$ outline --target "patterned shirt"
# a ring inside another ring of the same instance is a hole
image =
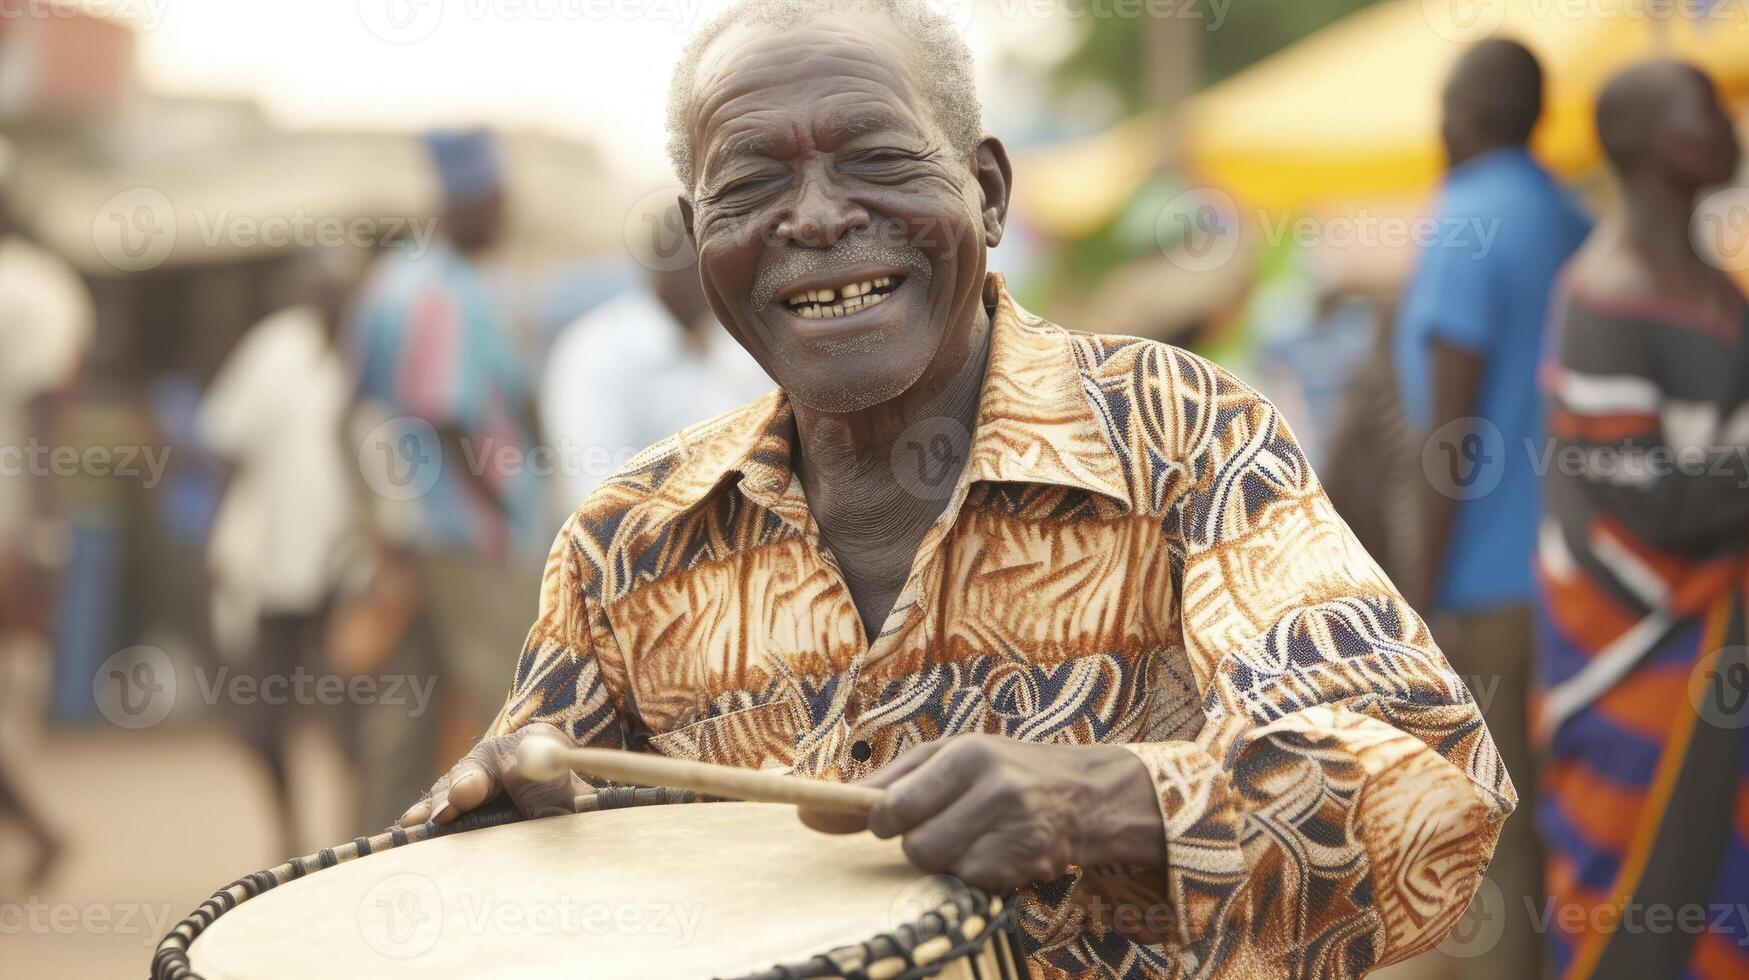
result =
[[[864,778],[915,745],[969,731],[1061,744],[1122,743],[1145,764],[1159,793],[1169,868],[1079,868],[1024,893],[1020,937],[1036,976],[1348,977],[1437,944],[1474,893],[1515,795],[1476,706],[1418,619],[1337,517],[1273,407],[1217,367],[1163,343],[1072,333],[1020,310],[994,275],[985,294],[993,313],[991,348],[968,460],[944,511],[924,537],[906,585],[874,642],[865,639],[857,611],[792,468],[794,414],[783,392],[665,439],[596,490],[569,521],[549,557],[540,608],[494,733],[551,721],[587,745],[637,749],[743,767],[779,766],[822,781]]]

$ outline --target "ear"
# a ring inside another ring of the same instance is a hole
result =
[[[1012,169],[1005,147],[996,137],[985,136],[975,150],[972,163],[982,196],[982,221],[987,248],[999,245],[1003,235],[1012,185]]]
[[[683,222],[684,229],[688,239],[696,251],[697,242],[694,230],[694,213],[692,205],[687,194],[683,193],[677,197],[677,203]]]

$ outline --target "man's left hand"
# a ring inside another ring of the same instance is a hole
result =
[[[1163,819],[1149,773],[1137,756],[1116,745],[1069,746],[1027,743],[993,735],[967,734],[917,746],[860,784],[887,790],[865,820],[821,811],[801,811],[804,824],[829,834],[867,830],[884,839],[902,835],[904,852],[915,866],[929,873],[950,873],[975,886],[1001,891],[1059,877],[1072,865],[1126,864],[1160,868],[1165,862]]]

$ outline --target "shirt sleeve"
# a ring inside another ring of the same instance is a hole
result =
[[[1440,342],[1473,353],[1487,352],[1494,344],[1494,326],[1500,321],[1493,308],[1494,298],[1489,271],[1494,267],[1474,234],[1454,234],[1448,237],[1442,232],[1439,239],[1429,244],[1419,257],[1405,312],[1424,343]],[[1441,229],[1464,218],[1449,215],[1440,224]]]
[[[574,514],[561,531],[549,555],[544,571],[537,619],[521,651],[508,699],[490,728],[489,735],[505,735],[533,723],[547,722],[565,731],[579,746],[626,749],[626,727],[616,692],[623,689],[623,672],[615,669],[622,663],[607,623],[586,595],[594,573],[581,554],[575,530],[579,517]]]
[[[1129,745],[1154,779],[1167,837],[1166,897],[1174,912],[1172,938],[1203,962],[1242,951],[1286,972],[1313,972],[1308,956],[1341,961],[1330,973],[1347,975],[1422,952],[1443,940],[1477,889],[1516,795],[1475,703],[1419,619],[1337,516],[1275,408],[1233,378],[1211,368],[1195,435],[1185,435],[1186,481],[1167,515],[1177,593],[1173,608],[1207,721],[1194,739]]]

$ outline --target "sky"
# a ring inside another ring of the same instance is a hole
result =
[[[729,0],[85,0],[86,5],[126,18],[138,27],[140,69],[150,89],[175,94],[253,96],[281,124],[408,127],[485,121],[590,136],[601,145],[614,165],[631,173],[662,166],[667,78],[690,30],[726,5]],[[981,25],[968,0],[935,0],[960,20],[980,61],[995,46],[1046,23]]]

